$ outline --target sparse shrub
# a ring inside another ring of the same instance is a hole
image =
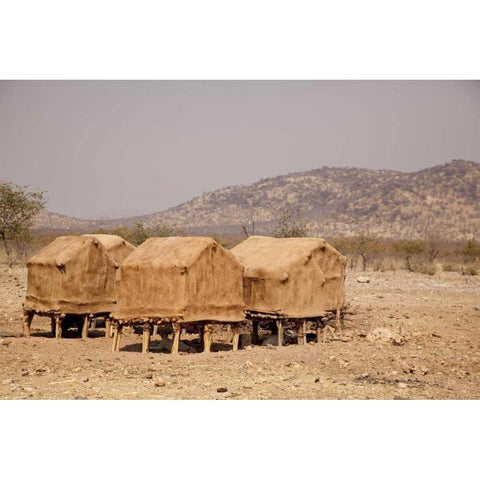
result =
[[[437,270],[435,264],[431,263],[417,263],[411,265],[409,271],[425,274],[432,276],[436,273]]]
[[[447,263],[442,265],[442,270],[446,272],[458,272],[459,270],[454,265],[450,263]]]
[[[478,269],[474,266],[470,265],[463,268],[462,269],[462,275],[469,275],[474,276],[478,275]]]

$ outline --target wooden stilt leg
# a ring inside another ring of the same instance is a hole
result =
[[[239,343],[240,329],[240,325],[238,324],[232,324],[231,327],[231,329],[233,333],[233,337],[232,341],[233,345],[233,351],[237,351],[238,349]]]
[[[339,306],[336,310],[335,327],[335,329],[339,330],[341,329],[340,318],[340,310]]]
[[[95,329],[97,328],[97,319],[95,316],[92,320],[92,328]]]
[[[31,324],[33,317],[33,312],[29,311],[24,311],[23,324],[23,335],[26,337],[30,337],[31,333]]]
[[[113,352],[117,351],[116,348],[117,341],[118,335],[118,324],[114,323],[112,326],[113,333],[112,350]]]
[[[204,326],[203,339],[203,343],[204,347],[203,351],[206,352],[211,352],[212,336],[211,324],[207,324]]]
[[[258,335],[258,321],[256,320],[252,320],[252,325],[253,329],[252,334],[252,344],[257,345],[259,340]]]
[[[278,346],[283,346],[283,331],[284,333],[283,319],[277,319],[276,321],[278,340]]]
[[[116,352],[120,352],[120,348],[122,329],[122,325],[116,324],[116,322],[113,326],[113,340],[112,351]]]
[[[149,351],[150,344],[151,326],[149,323],[147,323],[143,325],[143,334],[142,349],[142,353],[148,353]]]
[[[300,345],[305,345],[306,343],[306,320],[304,319],[300,319],[296,321],[297,335],[297,343]]]
[[[110,338],[111,334],[111,319],[108,317],[106,317],[105,320],[105,338]]]
[[[173,354],[178,354],[179,350],[179,344],[181,332],[182,330],[180,325],[176,322],[174,322],[173,325],[174,335],[172,347],[171,352]]]
[[[58,314],[56,314],[54,318],[55,318],[55,323],[56,327],[55,332],[56,339],[61,339],[62,335],[62,319],[60,315]]]
[[[153,328],[153,335],[156,336],[158,335],[158,325],[154,325]]]
[[[89,319],[89,315],[84,315],[84,319],[82,331],[82,339],[84,339],[84,340],[88,338]]]
[[[204,349],[204,326],[203,324],[199,326],[199,333],[200,345],[202,352]]]
[[[317,343],[320,343],[321,331],[321,324],[320,320],[317,320],[316,325],[316,335]]]

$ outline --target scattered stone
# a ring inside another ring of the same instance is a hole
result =
[[[83,379],[82,377],[82,382],[85,383],[89,381],[89,378],[88,377],[84,377]]]
[[[203,385],[206,387],[208,387],[212,385],[210,382],[205,382]]]
[[[220,393],[224,393],[228,391],[229,390],[225,387],[219,387],[218,389],[217,387],[217,392]]]
[[[356,279],[358,283],[370,283],[370,279],[368,277],[360,276],[358,277],[356,278],[358,279]]]
[[[315,378],[314,382],[317,383],[321,380],[317,377],[318,378]]]
[[[166,386],[166,382],[163,379],[159,378],[161,379],[156,379],[158,380],[154,382],[154,386],[157,387],[162,387]]]
[[[376,342],[391,343],[394,345],[403,345],[407,341],[405,336],[395,332],[387,328],[377,328],[372,331],[366,336],[366,340],[370,342]]]
[[[153,374],[151,373],[149,374],[148,374],[144,377],[147,379],[151,379],[153,378]]]
[[[245,350],[252,350],[253,348],[253,346],[251,345],[247,345],[249,346],[245,347]]]
[[[14,380],[12,379],[6,379],[2,380],[2,385],[4,385],[13,384],[14,382]]]
[[[247,360],[244,365],[245,368],[250,368],[254,366],[252,362],[248,360]]]
[[[75,396],[74,399],[77,400],[87,400],[87,397],[83,396]]]

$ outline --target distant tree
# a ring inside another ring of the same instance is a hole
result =
[[[474,238],[470,238],[472,239],[468,239],[464,247],[460,251],[464,258],[464,262],[472,262],[479,258],[480,258],[480,243],[476,242]]]
[[[377,239],[375,237],[365,233],[361,233],[353,239],[353,244],[352,248],[356,255],[358,255],[362,260],[363,271],[365,270],[378,258],[380,254],[384,252],[385,246]]]
[[[400,240],[395,243],[394,248],[402,255],[405,260],[406,266],[408,271],[412,271],[412,259],[420,254],[425,251],[425,242],[421,240]]]
[[[146,230],[148,237],[160,237],[179,236],[183,236],[183,231],[174,225],[169,224],[165,222],[160,222],[150,227]]]
[[[278,238],[297,237],[306,237],[308,234],[308,228],[306,222],[291,210],[292,209],[287,208],[283,212],[281,216],[275,229],[271,230],[271,235]]]
[[[45,196],[45,192],[27,192],[26,187],[22,187],[9,182],[4,182],[0,184],[0,239],[2,240],[7,257],[8,264],[11,268],[13,263],[11,246],[15,239],[25,238],[29,235],[32,222],[35,216],[44,208],[46,203]]]
[[[109,232],[103,229],[98,229],[95,233],[108,233],[119,236],[136,246],[138,246],[151,237],[183,236],[183,232],[174,225],[171,225],[165,222],[159,223],[148,228],[142,222],[138,222],[131,227],[121,226],[114,229]]]
[[[143,223],[141,222],[137,222],[131,229],[130,238],[131,236],[131,243],[132,243],[136,246],[138,246],[144,242],[145,240],[149,238],[149,236],[147,232]]]

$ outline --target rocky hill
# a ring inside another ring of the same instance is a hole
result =
[[[329,237],[357,234],[364,231],[383,238],[399,237],[410,238],[423,236],[427,230],[445,238],[457,239],[473,235],[480,238],[480,163],[459,160],[454,160],[446,164],[414,172],[404,172],[350,168],[323,168],[264,179],[254,184],[229,187],[205,194],[168,210],[146,216],[106,221],[87,221],[46,213],[38,220],[38,227],[72,230],[87,230],[125,225],[140,221],[149,227],[163,221],[182,227],[187,233],[241,233],[240,225],[255,222],[255,233],[268,233],[287,207],[306,220],[311,234]]]

